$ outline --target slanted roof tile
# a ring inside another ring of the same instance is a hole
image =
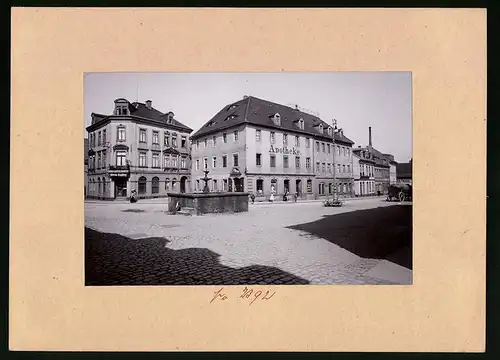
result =
[[[309,114],[287,106],[260,99],[252,96],[247,97],[232,104],[226,105],[213,117],[191,136],[193,140],[227,128],[241,125],[245,123],[280,130],[308,134],[312,136],[321,136],[327,138],[333,138],[326,132],[330,125],[314,115]],[[342,134],[335,134],[335,140],[352,145],[354,142]],[[273,117],[275,114],[280,114],[281,125],[274,124]],[[299,128],[297,122],[301,117],[304,121],[304,130]],[[316,128],[319,124],[323,124],[324,132],[322,135]]]

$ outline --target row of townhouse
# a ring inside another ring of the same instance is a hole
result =
[[[108,115],[92,113],[92,123],[87,127],[88,137],[88,150],[86,154],[86,176],[85,193],[87,198],[106,199],[129,198],[132,190],[136,190],[140,198],[164,197],[170,192],[202,192],[204,171],[208,169],[210,178],[209,186],[211,191],[234,191],[254,193],[257,197],[267,198],[272,193],[278,196],[286,192],[297,193],[303,199],[315,199],[331,195],[337,190],[340,196],[360,196],[374,194],[378,191],[385,192],[390,181],[391,155],[380,153],[371,146],[371,127],[369,146],[362,148],[353,148],[354,142],[344,135],[343,131],[313,115],[303,112],[298,109],[246,95],[242,100],[226,105],[196,132],[176,119],[173,112],[164,113],[154,108],[151,101],[132,103],[125,99],[115,99],[113,113]]]

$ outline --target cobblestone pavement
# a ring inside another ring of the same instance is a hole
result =
[[[164,203],[85,203],[86,249],[86,285],[188,284],[226,285],[235,284],[401,284],[393,279],[372,277],[367,275],[374,267],[383,265],[380,259],[370,259],[362,258],[329,241],[306,232],[287,228],[296,225],[315,221],[329,215],[351,211],[398,205],[377,199],[347,201],[342,208],[327,208],[316,202],[308,203],[273,204],[250,207],[248,213],[196,216],[167,215]],[[395,265],[405,278],[411,277],[411,270]]]

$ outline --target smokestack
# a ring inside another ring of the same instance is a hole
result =
[[[372,144],[372,136],[371,127],[369,127],[369,145],[371,148]]]

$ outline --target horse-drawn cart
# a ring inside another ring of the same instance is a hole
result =
[[[396,200],[400,202],[407,201],[411,201],[412,197],[412,186],[408,184],[393,184],[389,186],[388,190],[388,194],[387,201],[391,201]]]

